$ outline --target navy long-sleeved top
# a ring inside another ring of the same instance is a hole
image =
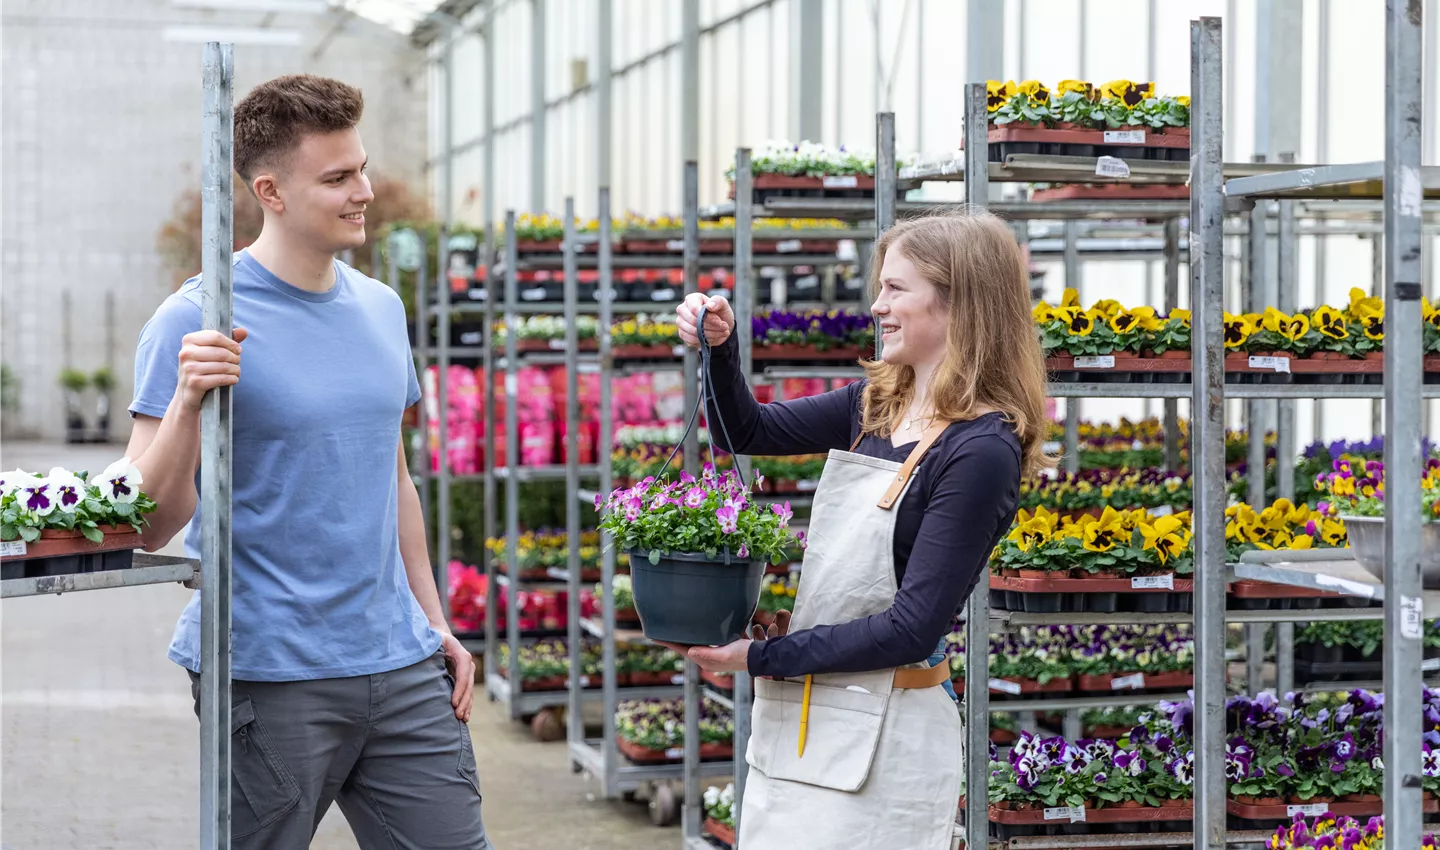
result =
[[[787,677],[834,672],[862,672],[924,661],[933,653],[971,591],[987,572],[988,556],[1013,521],[1017,506],[1022,452],[1017,436],[999,413],[950,425],[918,464],[909,488],[897,508],[893,545],[898,592],[889,610],[845,623],[821,626],[751,644],[747,664],[751,676]],[[738,454],[785,455],[847,450],[859,434],[863,381],[820,395],[762,405],[756,401],[741,371],[737,338],[733,335],[713,351],[709,377],[714,398],[707,408],[711,444],[726,448],[717,413]],[[866,435],[855,449],[860,454],[903,463],[914,443],[893,447],[889,438]]]

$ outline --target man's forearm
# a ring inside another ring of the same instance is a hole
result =
[[[200,460],[201,440],[199,412],[188,409],[178,395],[170,404],[152,441],[139,456],[131,461],[141,474],[145,491],[156,503],[156,509],[148,518],[148,525],[141,534],[145,551],[154,551],[162,547],[191,520],[194,514],[198,498],[195,485],[195,476]]]
[[[399,498],[398,509],[400,547],[410,588],[433,627],[443,634],[451,633],[441,604],[432,568],[426,539],[423,514],[418,493],[413,482],[407,477],[402,477],[398,483]]]

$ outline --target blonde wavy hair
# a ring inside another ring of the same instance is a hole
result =
[[[1022,450],[1022,475],[1028,477],[1057,463],[1042,450],[1049,433],[1046,411],[1046,368],[1032,313],[1028,270],[1019,246],[1007,224],[989,212],[968,210],[936,214],[902,221],[885,232],[875,244],[868,282],[872,300],[878,295],[885,255],[892,250],[902,253],[935,288],[948,314],[948,337],[945,355],[931,378],[929,393],[938,420],[969,421],[987,407],[1001,412],[1017,434]],[[889,364],[877,358],[861,362],[869,381],[863,395],[862,426],[864,432],[886,438],[893,434],[916,394],[914,369],[908,366]]]

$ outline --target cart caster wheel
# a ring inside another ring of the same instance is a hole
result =
[[[565,729],[557,712],[553,709],[544,709],[536,714],[531,720],[530,724],[532,733],[536,740],[542,742],[550,742],[557,741],[565,736]]]
[[[649,804],[649,811],[651,820],[654,825],[660,827],[671,826],[678,822],[680,813],[679,801],[673,789],[668,785],[659,785]]]

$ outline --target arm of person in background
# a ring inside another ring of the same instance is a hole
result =
[[[179,296],[170,296],[142,330],[136,354],[134,401],[129,409],[135,416],[126,454],[141,475],[143,489],[157,504],[141,534],[142,548],[151,553],[165,546],[193,518],[198,500],[195,479],[200,460],[201,441],[200,412],[206,392],[216,387],[236,385],[240,377],[241,343],[248,337],[245,328],[235,328],[233,340],[217,331],[193,330],[201,324],[199,307]]]
[[[400,548],[410,589],[426,615],[431,627],[440,633],[448,667],[456,680],[451,702],[458,719],[468,722],[472,706],[475,667],[472,655],[451,632],[440,600],[427,544],[423,511],[417,490],[409,472],[402,438],[397,451],[398,509]]]
[[[715,398],[707,398],[706,416],[711,445],[743,454],[762,455],[804,454],[850,448],[853,413],[858,409],[860,384],[854,384],[815,396],[761,405],[755,398],[741,369],[738,337],[734,332],[735,318],[727,300],[720,296],[707,297],[699,293],[688,296],[677,309],[677,322],[682,340],[693,347],[699,346],[695,327],[700,305],[706,305],[705,334],[712,347],[711,368],[706,379]]]

